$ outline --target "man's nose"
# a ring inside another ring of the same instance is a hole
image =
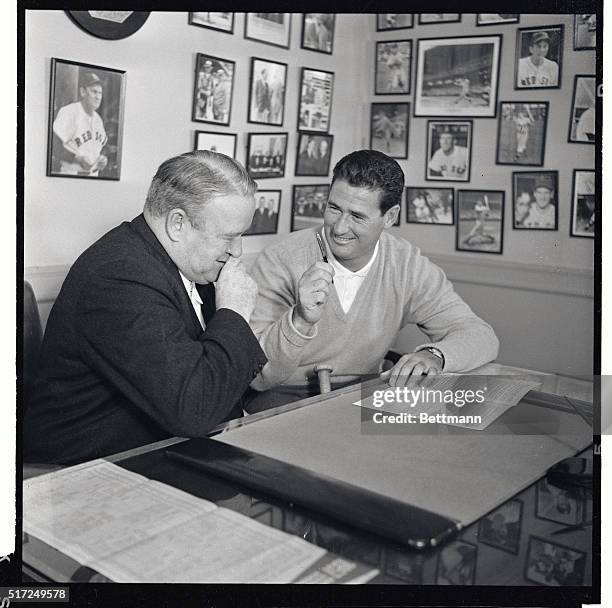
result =
[[[239,258],[242,254],[242,241],[241,237],[237,237],[239,238],[234,239],[227,250],[227,251],[232,257]]]

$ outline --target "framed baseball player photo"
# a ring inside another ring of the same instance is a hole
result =
[[[558,230],[558,171],[536,171],[534,172],[516,172],[512,173],[513,181],[513,230]]]
[[[220,153],[235,159],[236,157],[236,151],[237,135],[232,133],[226,133],[203,131],[195,131],[194,150],[207,150]]]
[[[496,164],[505,165],[543,166],[544,160],[547,122],[549,102],[532,102],[528,103],[516,102],[500,102],[500,109],[498,121],[497,148]]]
[[[456,238],[456,250],[481,253],[502,254],[503,248],[504,212],[505,191],[479,190],[457,190],[457,215]]]
[[[293,185],[293,191],[291,225],[291,232],[307,228],[321,226],[323,223],[323,215],[328,199],[330,187],[329,184],[318,184],[314,185]]]
[[[301,48],[327,54],[333,54],[333,48],[335,25],[335,14],[329,13],[305,13],[303,16],[302,31]]]
[[[498,25],[512,23],[519,23],[519,14],[483,14],[481,13],[476,15],[476,25],[481,26]]]
[[[561,79],[563,60],[564,26],[560,25],[523,28],[517,29],[515,76],[515,89],[553,89],[561,87]]]
[[[303,67],[301,71],[300,86],[300,95],[298,105],[298,131],[314,131],[327,133],[330,127],[332,99],[333,97],[334,72],[319,70]]]
[[[47,154],[47,176],[115,180],[120,180],[125,88],[125,71],[60,59],[52,58]]]
[[[249,98],[248,122],[252,123],[279,126],[283,126],[287,72],[287,64],[254,57],[251,58],[251,68]]]
[[[501,43],[501,35],[419,39],[417,46],[416,86],[414,116],[494,117],[496,113]]]
[[[472,120],[464,121],[427,121],[427,152],[425,178],[428,181],[443,181],[470,182],[472,139]]]
[[[333,139],[334,135],[304,132],[300,132],[299,136],[296,159],[295,176],[328,176],[330,167]]]
[[[596,14],[574,14],[574,50],[594,50],[596,47]]]
[[[196,59],[192,113],[192,121],[225,125],[229,125],[230,121],[234,82],[235,62],[204,54],[198,53]]]
[[[245,18],[245,38],[288,49],[290,45],[291,19],[291,13],[246,13]]]
[[[281,190],[263,190],[259,189],[255,195],[256,207],[251,225],[243,234],[245,236],[250,235],[273,234],[277,233],[278,229],[278,221],[281,197]]]
[[[189,12],[189,24],[233,34],[234,30],[234,12]]]
[[[421,25],[428,24],[451,23],[456,23],[461,21],[461,17],[460,13],[429,14],[420,13],[418,19],[418,23]]]
[[[393,14],[385,13],[385,14],[376,14],[376,31],[387,31],[413,28],[413,14]]]
[[[288,133],[248,133],[247,156],[246,168],[249,174],[254,180],[284,177],[285,173],[287,143],[288,139]]]
[[[570,121],[568,137],[568,142],[572,143],[595,144],[595,116],[596,80],[593,75],[575,75]]]
[[[381,151],[394,159],[408,159],[409,123],[410,105],[407,101],[400,103],[371,103],[370,130],[370,149]]]
[[[593,170],[575,169],[573,176],[573,189],[571,214],[570,235],[574,237],[594,238],[596,218],[596,204],[595,173]]]
[[[411,78],[412,40],[391,40],[376,42],[375,85],[375,95],[387,95],[410,94]]]
[[[413,224],[440,225],[454,225],[454,188],[407,187],[405,191],[406,193],[406,222]]]

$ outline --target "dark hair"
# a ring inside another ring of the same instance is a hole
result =
[[[381,194],[379,203],[382,215],[392,207],[401,204],[401,198],[404,187],[404,175],[402,169],[396,161],[381,152],[373,150],[357,150],[343,157],[334,167],[332,185],[337,180],[346,181],[350,186],[367,188],[373,191],[380,190]]]

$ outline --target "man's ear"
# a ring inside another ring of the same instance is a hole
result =
[[[171,241],[176,242],[181,241],[185,232],[186,224],[189,220],[185,212],[180,208],[176,208],[171,210],[166,216],[165,225],[165,229],[168,236]]]
[[[394,225],[399,217],[400,209],[400,204],[395,205],[386,211],[384,215],[384,229],[388,228]]]

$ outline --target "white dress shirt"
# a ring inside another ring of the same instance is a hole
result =
[[[195,286],[194,282],[188,279],[179,271],[182,280],[193,307],[195,311],[199,321],[204,330],[206,326],[204,321],[201,307],[203,302],[198,291]]]

